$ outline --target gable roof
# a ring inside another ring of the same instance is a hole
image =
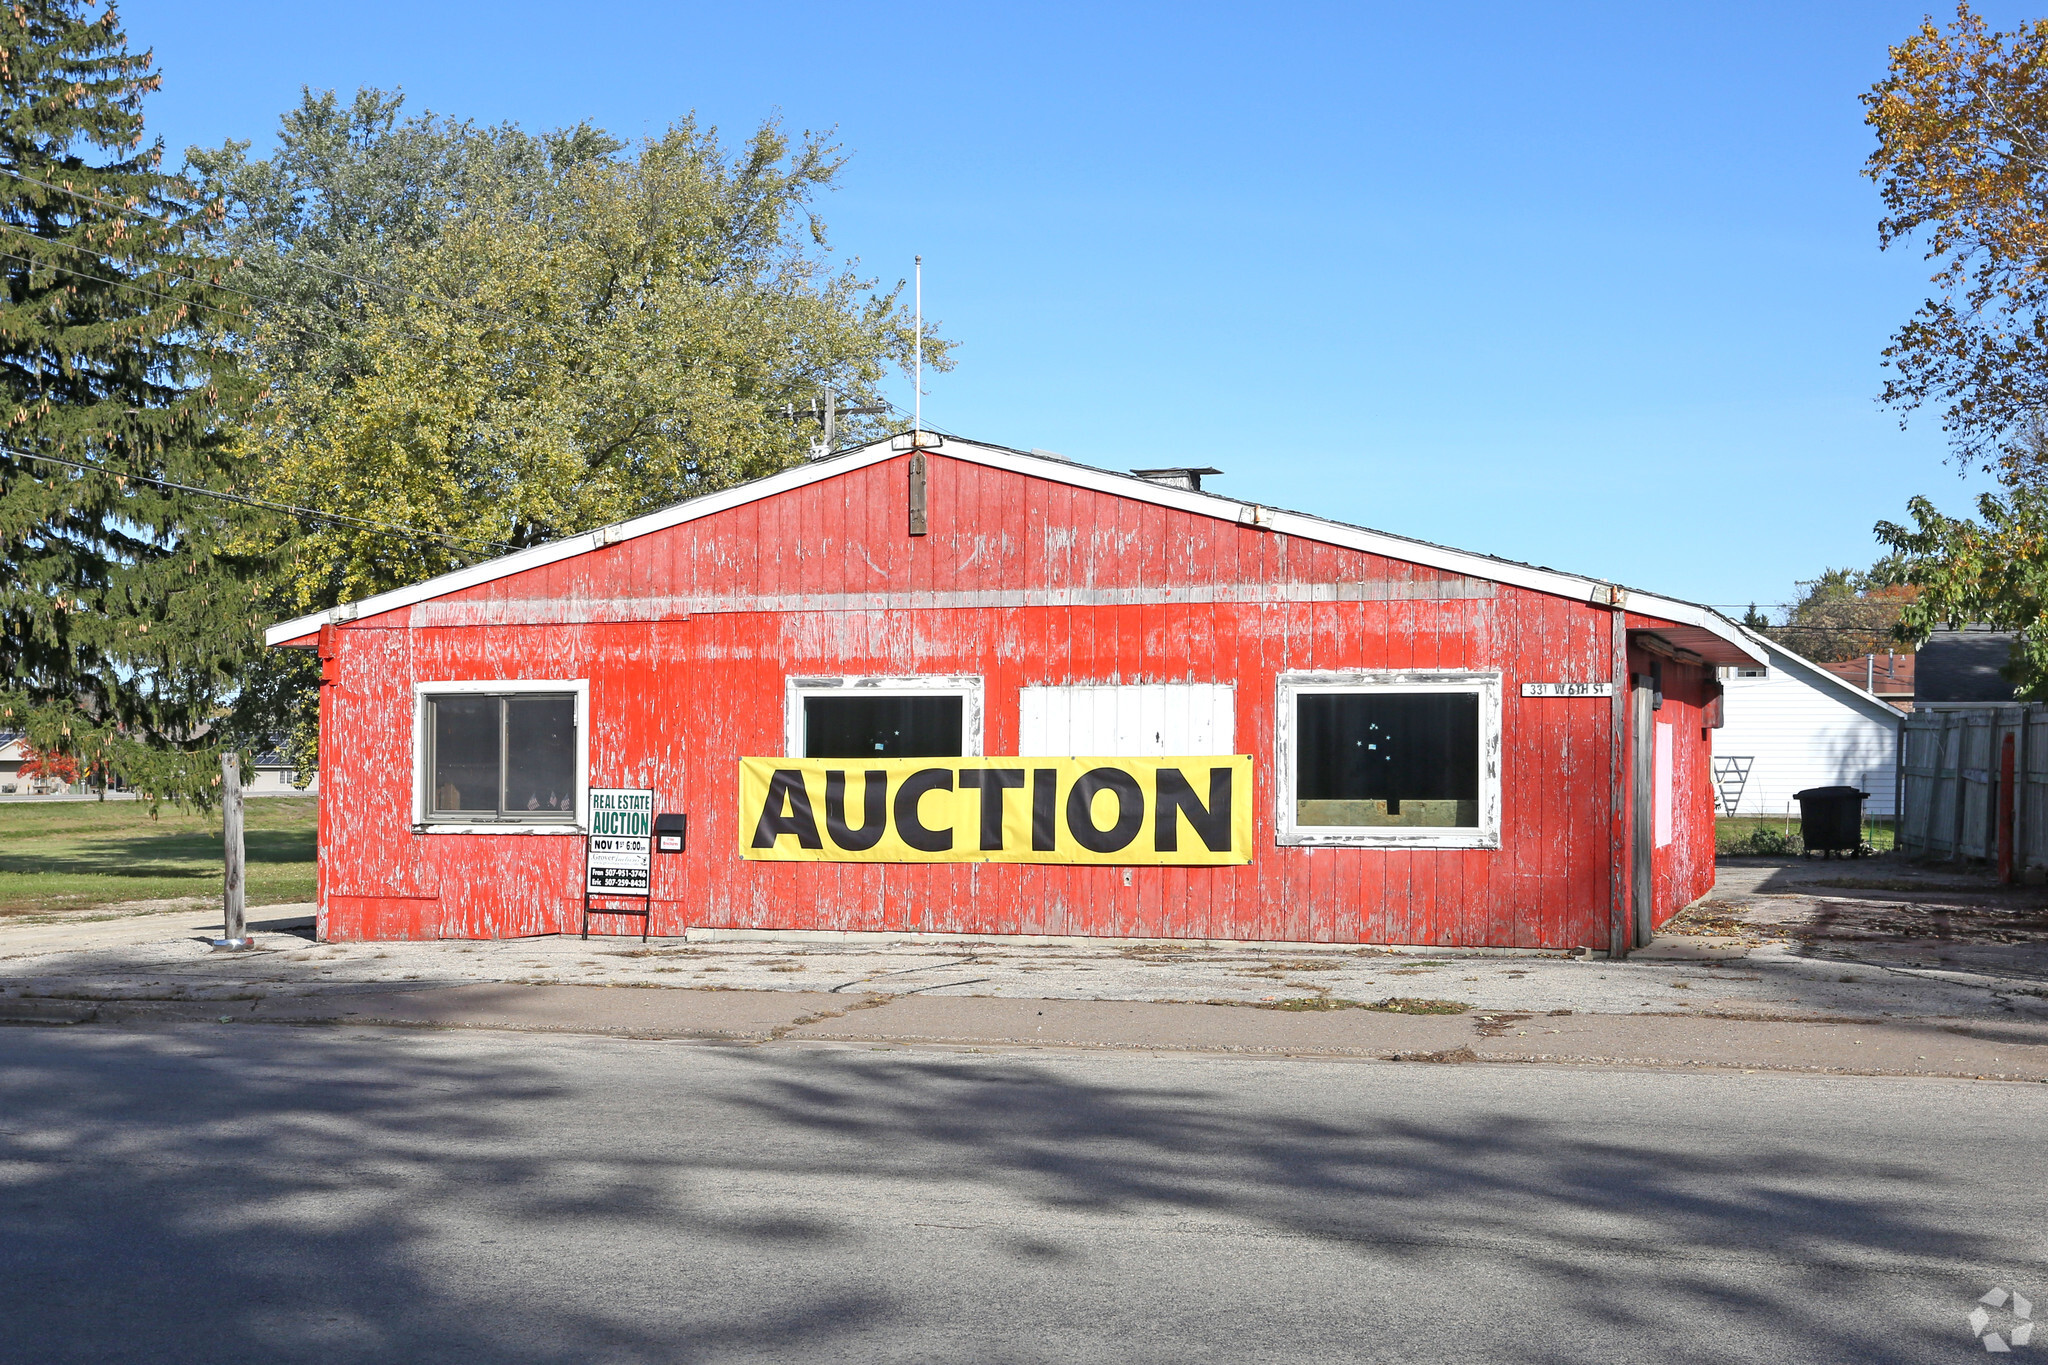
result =
[[[1047,453],[1029,452],[946,436],[931,451],[946,457],[1288,535],[1582,601],[1614,605],[1690,628],[1681,642],[1713,663],[1763,662],[1754,640],[1734,622],[1707,607],[1632,590],[1605,581],[1457,549],[1219,495],[1156,483],[1132,474],[1087,466]],[[893,436],[619,523],[508,554],[413,585],[277,624],[265,632],[268,645],[307,645],[320,628],[390,611],[648,535],[900,456]]]
[[[1935,629],[1921,645],[1916,700],[1920,703],[2009,703],[2015,700],[2015,686],[2001,672],[2009,662],[2017,634],[1968,624],[1960,629]]]
[[[1902,726],[1905,712],[1873,693],[1832,671],[1829,667],[1809,660],[1747,627],[1740,627],[1768,656],[1768,664],[1801,679],[1816,690],[1834,695],[1836,699],[1857,708],[1873,718]]]

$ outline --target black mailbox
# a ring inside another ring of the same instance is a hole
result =
[[[685,850],[686,840],[687,816],[681,812],[656,815],[653,827],[654,851],[662,853],[677,853]]]

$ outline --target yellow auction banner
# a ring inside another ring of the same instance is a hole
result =
[[[1251,757],[844,759],[741,758],[739,851],[751,860],[843,862],[1001,862],[1118,865],[1213,865],[1249,863],[1253,838]]]

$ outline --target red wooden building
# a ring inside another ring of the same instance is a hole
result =
[[[1063,935],[1626,950],[1712,886],[1714,841],[1708,730],[1719,718],[1715,665],[1759,662],[1737,627],[1705,607],[1200,492],[1199,471],[1139,477],[929,434],[897,437],[635,519],[272,628],[271,644],[318,650],[323,665],[318,930],[324,939],[495,937],[575,932],[581,919],[590,788],[651,788],[655,810],[688,816],[685,850],[652,859],[651,927]],[[1100,855],[1093,863],[976,861],[764,861],[739,798],[740,760],[968,755],[1250,755],[1250,847],[1223,865],[1157,865],[1166,855]]]

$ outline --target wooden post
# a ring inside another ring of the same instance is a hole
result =
[[[908,531],[911,536],[924,536],[928,532],[927,457],[921,450],[910,457],[908,476]],[[918,432],[915,439],[922,439],[923,433]]]
[[[1620,588],[1607,588],[1607,599],[1611,609],[1611,674],[1613,682],[1610,713],[1609,912],[1609,956],[1615,960],[1625,958],[1631,945],[1630,916],[1631,863],[1627,839],[1627,774],[1625,763],[1631,685],[1627,659],[1625,594]]]
[[[1952,713],[1950,718],[1956,721],[1956,758],[1954,780],[1955,793],[1952,832],[1951,861],[1959,865],[1965,861],[1964,843],[1968,786],[1966,776],[1969,753],[1969,729],[1967,716],[1962,713]]]
[[[230,751],[222,756],[222,800],[224,839],[224,939],[238,948],[246,938],[245,909],[245,854],[242,787],[238,755]]]
[[[2010,884],[2014,879],[2014,857],[2016,761],[2017,738],[2010,732],[2003,736],[2000,746],[1996,811],[1995,850],[1997,881],[2002,884]]]

